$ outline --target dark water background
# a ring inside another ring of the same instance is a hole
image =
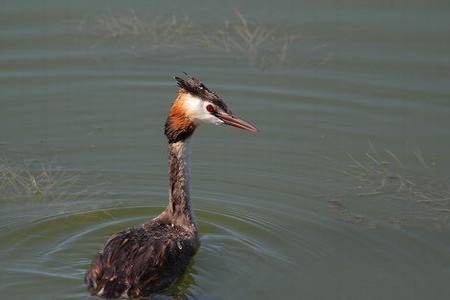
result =
[[[227,127],[200,127],[193,139],[193,199],[203,244],[190,271],[176,289],[189,295],[225,299],[442,299],[450,297],[450,83],[450,5],[444,1],[349,1],[245,1],[239,4],[231,1],[66,1],[3,1],[0,13],[0,156],[1,162],[0,195],[0,292],[5,299],[72,299],[89,298],[81,279],[95,252],[110,234],[155,216],[165,207],[167,199],[166,141],[161,129],[177,88],[171,76],[187,72],[203,80],[210,89],[217,91],[236,114],[256,124],[262,132],[254,136]]]

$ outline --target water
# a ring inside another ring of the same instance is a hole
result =
[[[193,141],[193,199],[203,243],[192,266],[175,290],[197,297],[220,299],[442,299],[450,296],[449,173],[450,130],[449,39],[450,6],[443,2],[398,1],[390,4],[375,1],[311,2],[229,3],[225,1],[165,3],[105,1],[43,1],[37,2],[9,1],[1,6],[1,83],[0,114],[1,188],[1,293],[11,299],[89,298],[82,281],[93,255],[110,234],[141,223],[159,213],[167,205],[166,142],[161,129],[177,88],[171,77],[187,72],[197,76],[221,96],[237,115],[257,125],[261,131],[255,136],[235,129],[214,126],[198,128]],[[245,19],[250,33],[260,30],[260,45],[239,40],[237,30],[245,35]]]

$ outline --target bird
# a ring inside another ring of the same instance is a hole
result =
[[[111,236],[97,253],[85,275],[85,282],[91,295],[101,296],[107,298],[131,298],[148,297],[166,291],[182,276],[200,246],[198,229],[191,203],[190,184],[190,140],[196,128],[201,124],[228,125],[251,132],[259,132],[255,126],[235,116],[220,97],[214,92],[209,89],[199,80],[185,73],[185,79],[174,77],[178,86],[178,93],[169,111],[164,128],[164,132],[168,142],[169,194],[168,205],[159,215],[136,227],[126,229]]]

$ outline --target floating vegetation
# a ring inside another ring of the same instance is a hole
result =
[[[347,223],[354,224],[368,224],[369,222],[368,218],[362,215],[356,214],[348,209],[342,202],[342,201],[335,199],[328,199],[327,202],[328,206],[337,214],[339,220]]]
[[[76,187],[80,180],[80,171],[72,170],[63,167],[55,166],[51,163],[46,163],[34,161],[23,162],[18,164],[13,164],[4,160],[0,162],[0,193],[2,196],[2,200],[28,199],[34,201],[73,200],[80,197],[81,195],[86,196],[86,190],[81,190]]]
[[[356,180],[355,186],[347,191],[326,195],[328,205],[336,213],[339,219],[349,223],[360,224],[376,224],[385,223],[399,225],[425,224],[435,229],[450,228],[450,180],[435,175],[434,171],[437,166],[436,161],[425,158],[419,148],[413,151],[413,160],[416,164],[415,168],[410,167],[394,153],[388,150],[378,152],[369,141],[370,151],[364,154],[363,158],[357,158],[349,153],[348,156],[351,163],[347,165],[338,164],[326,157],[331,164],[334,170]],[[366,213],[360,213],[365,209],[361,207],[371,207]],[[378,214],[375,218],[370,218],[369,215]],[[358,200],[369,200],[362,203]]]
[[[195,23],[188,17],[179,17],[174,14],[167,16],[158,16],[151,18],[138,16],[134,10],[130,10],[125,13],[117,14],[109,10],[107,14],[84,19],[78,25],[78,31],[90,33],[96,37],[94,48],[107,41],[112,42],[126,41],[127,52],[131,50],[137,56],[139,51],[167,47],[174,47],[178,49],[208,49],[220,52],[232,57],[245,58],[250,64],[265,67],[269,66],[282,65],[289,63],[294,55],[292,46],[300,40],[298,33],[279,29],[255,20],[251,20],[238,10],[235,10],[233,17],[218,23],[220,25],[203,26]]]
[[[133,9],[124,14],[116,14],[109,10],[107,14],[95,17],[90,20],[82,20],[78,26],[78,30],[82,32],[88,32],[93,34],[99,38],[99,42],[94,46],[97,46],[101,41],[108,40],[123,40],[146,45],[153,48],[177,44],[184,36],[188,35],[193,26],[188,17],[180,18],[173,14],[169,16],[162,16],[151,19],[146,19],[138,16]]]
[[[202,45],[209,48],[228,53],[242,55],[246,57],[250,63],[254,64],[256,63],[264,65],[271,64],[282,65],[288,61],[288,54],[291,44],[297,40],[297,35],[291,34],[284,34],[272,27],[267,26],[256,21],[250,21],[239,11],[235,9],[235,15],[238,21],[230,21],[226,20],[223,28],[209,33],[203,33],[202,40]]]

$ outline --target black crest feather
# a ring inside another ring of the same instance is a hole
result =
[[[221,98],[214,92],[210,90],[199,80],[191,76],[186,73],[183,73],[187,76],[186,80],[176,76],[174,78],[177,82],[178,86],[183,89],[187,92],[195,96],[197,96],[206,101],[208,101],[214,104],[220,108],[227,113],[231,114],[231,112]]]

